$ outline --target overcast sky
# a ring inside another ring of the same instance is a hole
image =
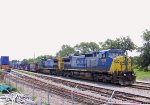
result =
[[[92,41],[97,43],[105,40],[109,38],[114,39],[121,36],[129,36],[136,45],[141,46],[142,42],[141,35],[145,29],[150,29],[150,0],[1,0],[0,3],[0,55],[9,55],[11,60],[14,59],[32,58],[34,55],[34,51],[36,56],[41,55],[49,54],[50,55],[55,55],[56,52],[58,52],[63,44],[68,44],[72,46],[83,41],[87,42]],[[131,54],[133,55],[137,53]]]

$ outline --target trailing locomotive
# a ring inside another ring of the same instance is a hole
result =
[[[136,78],[134,72],[132,68],[132,61],[123,50],[119,49],[110,49],[108,50],[103,50],[95,52],[84,54],[76,56],[71,56],[59,58],[55,58],[43,59],[39,62],[38,67],[39,72],[47,73],[52,74],[65,76],[69,77],[73,77],[87,79],[97,81],[109,82],[114,83],[118,83],[121,85],[130,85],[134,83]]]

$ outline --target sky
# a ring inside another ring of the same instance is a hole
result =
[[[44,55],[55,55],[60,49],[63,44],[67,44],[73,46],[82,42],[90,42],[92,41],[97,43],[100,42],[104,42],[107,38],[114,39],[123,36],[129,36],[136,45],[142,46],[142,40],[141,36],[145,29],[150,29],[150,8],[149,3],[150,5],[150,0],[0,0],[0,56],[6,55],[10,56],[10,60],[17,59],[21,60],[25,58],[33,58],[35,52],[35,56]],[[131,56],[138,55],[138,53],[134,52],[133,53],[129,53]]]

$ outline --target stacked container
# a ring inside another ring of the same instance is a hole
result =
[[[9,68],[9,56],[1,56],[0,61],[1,69],[8,70]]]
[[[1,56],[1,65],[9,65],[9,56]]]

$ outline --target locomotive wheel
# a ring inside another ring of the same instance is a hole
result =
[[[97,75],[95,73],[93,76],[93,80],[97,82],[99,81],[99,79]]]
[[[94,81],[98,82],[99,81],[98,77],[94,77]]]
[[[107,77],[105,76],[103,76],[103,80],[102,80],[105,84],[107,81]]]

